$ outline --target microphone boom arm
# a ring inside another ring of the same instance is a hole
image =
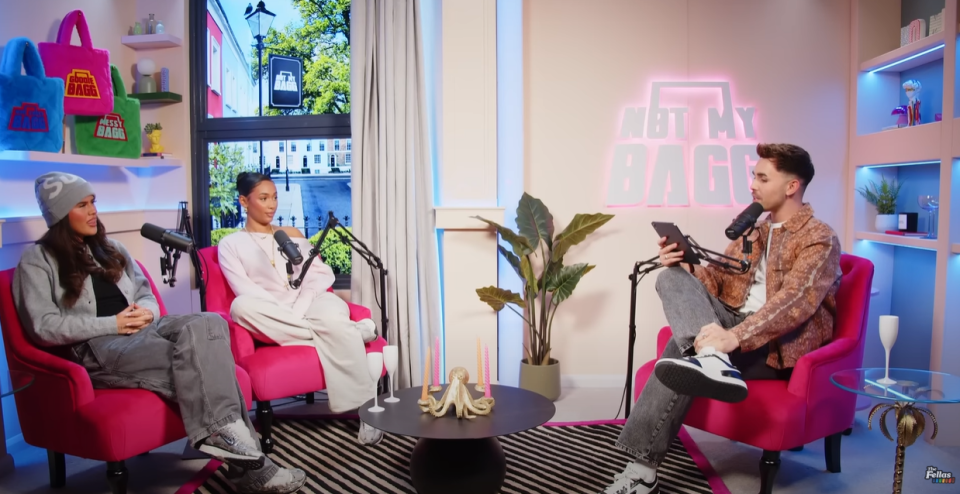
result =
[[[321,247],[325,238],[328,234],[332,227],[338,224],[338,220],[331,214],[316,244],[311,249],[308,257],[304,263],[299,277],[297,279],[290,281],[291,287],[295,289],[299,288],[314,259],[321,253],[320,247]],[[289,260],[287,262],[287,266],[288,273],[292,273],[292,266]]]
[[[732,270],[742,274],[748,273],[750,267],[750,262],[746,259],[739,259],[707,249],[701,246],[690,236],[686,235],[685,237],[694,253],[702,260],[722,268]],[[746,257],[750,253],[750,249],[751,242],[748,238],[749,234],[753,231],[752,227],[743,237],[744,247],[743,251]],[[722,260],[711,257],[711,255],[721,258]],[[731,263],[725,262],[724,260],[733,262]]]

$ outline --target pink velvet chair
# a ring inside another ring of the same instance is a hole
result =
[[[297,395],[306,394],[308,404],[313,402],[313,392],[326,389],[323,370],[316,351],[313,347],[301,346],[282,346],[266,344],[254,339],[249,332],[230,318],[230,308],[235,296],[220,268],[217,246],[199,249],[206,289],[206,310],[218,313],[229,323],[232,349],[236,362],[250,374],[253,398],[257,403],[256,413],[260,429],[262,449],[266,452],[272,451],[272,419],[273,413],[270,401]],[[358,321],[372,316],[369,308],[349,303],[351,321]],[[367,352],[381,352],[386,343],[382,336],[366,345]]]
[[[69,350],[64,347],[44,348],[34,345],[22,328],[11,293],[15,268],[0,272],[0,322],[9,369],[32,373],[36,377],[32,385],[14,395],[24,441],[32,446],[47,449],[51,487],[58,488],[66,484],[65,454],[107,462],[107,478],[114,494],[125,494],[128,477],[125,460],[187,436],[176,404],[163,399],[155,393],[141,389],[94,389],[87,371],[81,366],[64,358]],[[251,407],[251,392],[249,376],[238,366],[236,372],[247,410]],[[150,280],[152,290],[159,303],[161,316],[166,314],[166,309],[153,282],[141,264],[141,268]]]
[[[840,438],[853,424],[857,395],[841,390],[830,382],[830,375],[836,371],[861,367],[862,361],[874,265],[868,260],[843,253],[840,262],[843,276],[837,295],[837,316],[833,340],[799,360],[789,381],[764,380],[747,382],[749,393],[746,400],[733,404],[702,398],[696,398],[683,424],[762,449],[760,464],[762,494],[771,494],[782,450],[800,450],[803,445],[824,438],[827,470],[834,473],[840,472]],[[641,366],[636,375],[635,400],[653,371],[656,359]],[[658,357],[673,334],[669,327],[663,327],[658,336]]]

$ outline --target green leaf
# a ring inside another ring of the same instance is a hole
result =
[[[534,248],[538,247],[541,240],[545,241],[548,246],[552,248],[552,242],[554,231],[553,219],[552,215],[542,201],[533,197],[525,192],[520,199],[517,209],[517,224],[520,234],[525,237]]]
[[[879,186],[871,180],[868,185],[861,187],[857,190],[868,202],[876,207],[878,214],[894,214],[896,210],[896,202],[903,182],[899,182],[895,179],[891,182],[887,182],[886,177],[881,176],[881,182]]]
[[[544,280],[547,280],[556,275],[563,268],[563,264],[562,259],[559,260],[555,259],[548,263],[546,268],[543,272],[538,279],[538,283],[537,288],[539,291],[543,286]]]
[[[520,261],[518,257],[503,246],[498,244],[498,250],[507,260],[514,269],[518,276],[523,277],[521,270]]]
[[[520,294],[508,290],[493,286],[488,286],[475,290],[481,301],[486,303],[494,310],[498,312],[504,308],[507,303],[512,303],[522,308],[524,301]]]
[[[593,214],[576,214],[572,220],[562,232],[558,234],[554,242],[552,258],[559,261],[561,260],[569,248],[582,242],[587,236],[612,219],[614,215],[599,213]]]
[[[564,266],[554,275],[547,279],[547,291],[553,293],[552,302],[554,305],[558,305],[571,296],[582,276],[592,270],[595,266],[584,263],[581,263],[570,266]]]
[[[478,216],[471,217],[480,220],[495,228],[502,238],[510,244],[514,253],[519,257],[525,256],[533,251],[532,247],[529,243],[526,238],[517,234],[511,230],[495,222],[483,218]]]
[[[538,290],[537,287],[537,278],[528,257],[526,256],[520,259],[520,268],[522,277],[525,279],[525,286],[530,296],[534,296]]]

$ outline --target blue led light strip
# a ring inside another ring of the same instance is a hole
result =
[[[866,165],[858,167],[862,169],[869,168],[899,167],[903,166],[926,165],[935,164],[939,164],[941,160],[933,160],[931,161],[910,162],[904,163],[898,163],[875,165]]]
[[[875,73],[911,60],[932,52],[942,48],[944,48],[944,44],[940,44],[934,47],[906,58],[891,63],[870,71],[871,74]]]

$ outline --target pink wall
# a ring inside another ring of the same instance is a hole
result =
[[[218,118],[223,117],[223,110],[222,95],[215,93],[208,85],[207,94],[207,98],[208,114]],[[222,60],[222,48],[223,44],[222,39],[223,38],[221,30],[208,11],[207,16],[207,27],[211,36],[217,40],[217,42],[221,47],[221,51],[216,55]],[[212,52],[208,41],[207,44],[208,68],[212,60]],[[219,66],[222,73],[222,62]],[[222,76],[221,78],[221,94],[222,92]]]
[[[526,0],[524,13],[525,189],[551,207],[559,232],[575,213],[608,212],[617,216],[585,243],[573,248],[565,258],[566,263],[591,262],[598,267],[584,278],[573,297],[560,308],[554,323],[553,354],[563,361],[563,374],[623,375],[629,296],[628,277],[634,262],[656,256],[656,236],[650,221],[672,221],[707,248],[722,251],[727,243],[722,230],[744,206],[736,199],[733,181],[713,197],[725,204],[708,206],[696,197],[694,157],[697,145],[712,145],[727,155],[737,144],[753,148],[757,142],[792,142],[810,151],[817,171],[806,198],[818,215],[842,235],[844,229],[846,140],[849,77],[850,15],[848,2],[807,2],[759,0],[728,2],[661,0],[612,0],[589,6],[577,0]],[[720,106],[719,89],[664,90],[661,107],[687,108],[683,138],[677,133],[673,116],[662,140],[650,135],[647,121],[640,138],[620,135],[626,108],[644,107],[649,113],[651,84],[655,82],[728,81],[733,107],[754,108],[754,138],[746,138],[744,122],[734,113],[735,138],[709,138],[707,108]],[[617,145],[646,145],[648,161],[646,176],[633,175],[631,185],[642,179],[650,186],[658,156],[674,144],[687,183],[667,186],[687,188],[688,207],[652,206],[642,190],[636,205],[610,208],[609,181]],[[649,276],[639,286],[637,365],[654,357],[656,331],[666,322],[654,286],[655,276]],[[713,173],[730,177],[729,158],[714,161]],[[725,179],[699,174],[709,189],[716,189]],[[741,177],[749,176],[744,167],[754,162],[740,162]]]

